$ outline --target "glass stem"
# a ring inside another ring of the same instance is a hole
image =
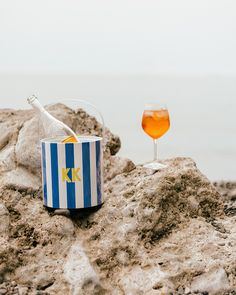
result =
[[[157,139],[154,139],[153,143],[154,141],[154,161],[157,161],[158,157],[157,148]]]

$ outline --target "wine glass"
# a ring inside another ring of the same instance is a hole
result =
[[[157,139],[158,139],[167,132],[170,126],[170,122],[168,110],[166,106],[158,103],[150,103],[145,105],[145,107],[142,118],[142,127],[145,133],[147,133],[152,139],[153,137],[154,145],[154,157],[153,162],[148,163],[144,165],[144,167],[149,168],[156,170],[159,170],[164,168],[167,167],[167,166],[158,162],[157,145]]]

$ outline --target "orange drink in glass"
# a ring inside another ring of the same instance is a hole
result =
[[[167,166],[158,162],[157,151],[157,140],[167,132],[170,126],[170,122],[168,109],[165,106],[159,105],[155,103],[151,103],[146,105],[143,113],[142,120],[142,127],[145,133],[149,135],[154,141],[154,161],[143,166],[150,168],[157,170],[158,170],[163,168]]]

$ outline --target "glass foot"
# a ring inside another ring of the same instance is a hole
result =
[[[152,162],[150,163],[149,163],[142,165],[146,168],[147,168],[155,170],[160,170],[167,167],[167,165],[162,164],[158,162]]]

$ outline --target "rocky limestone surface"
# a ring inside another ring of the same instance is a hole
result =
[[[130,295],[199,294],[236,294],[236,209],[235,205],[236,195],[236,183],[219,183],[211,184],[208,180],[197,168],[193,160],[186,158],[178,158],[166,160],[168,167],[160,171],[155,171],[136,166],[129,160],[115,156],[120,147],[120,140],[107,129],[104,157],[105,191],[105,202],[101,207],[81,210],[54,210],[43,207],[42,202],[40,167],[40,154],[38,139],[42,136],[39,121],[32,111],[1,110],[0,115],[1,134],[0,139],[0,294],[41,295],[51,294],[92,295]],[[51,113],[81,134],[100,134],[102,128],[97,121],[81,110],[74,111],[62,105],[50,106]]]

